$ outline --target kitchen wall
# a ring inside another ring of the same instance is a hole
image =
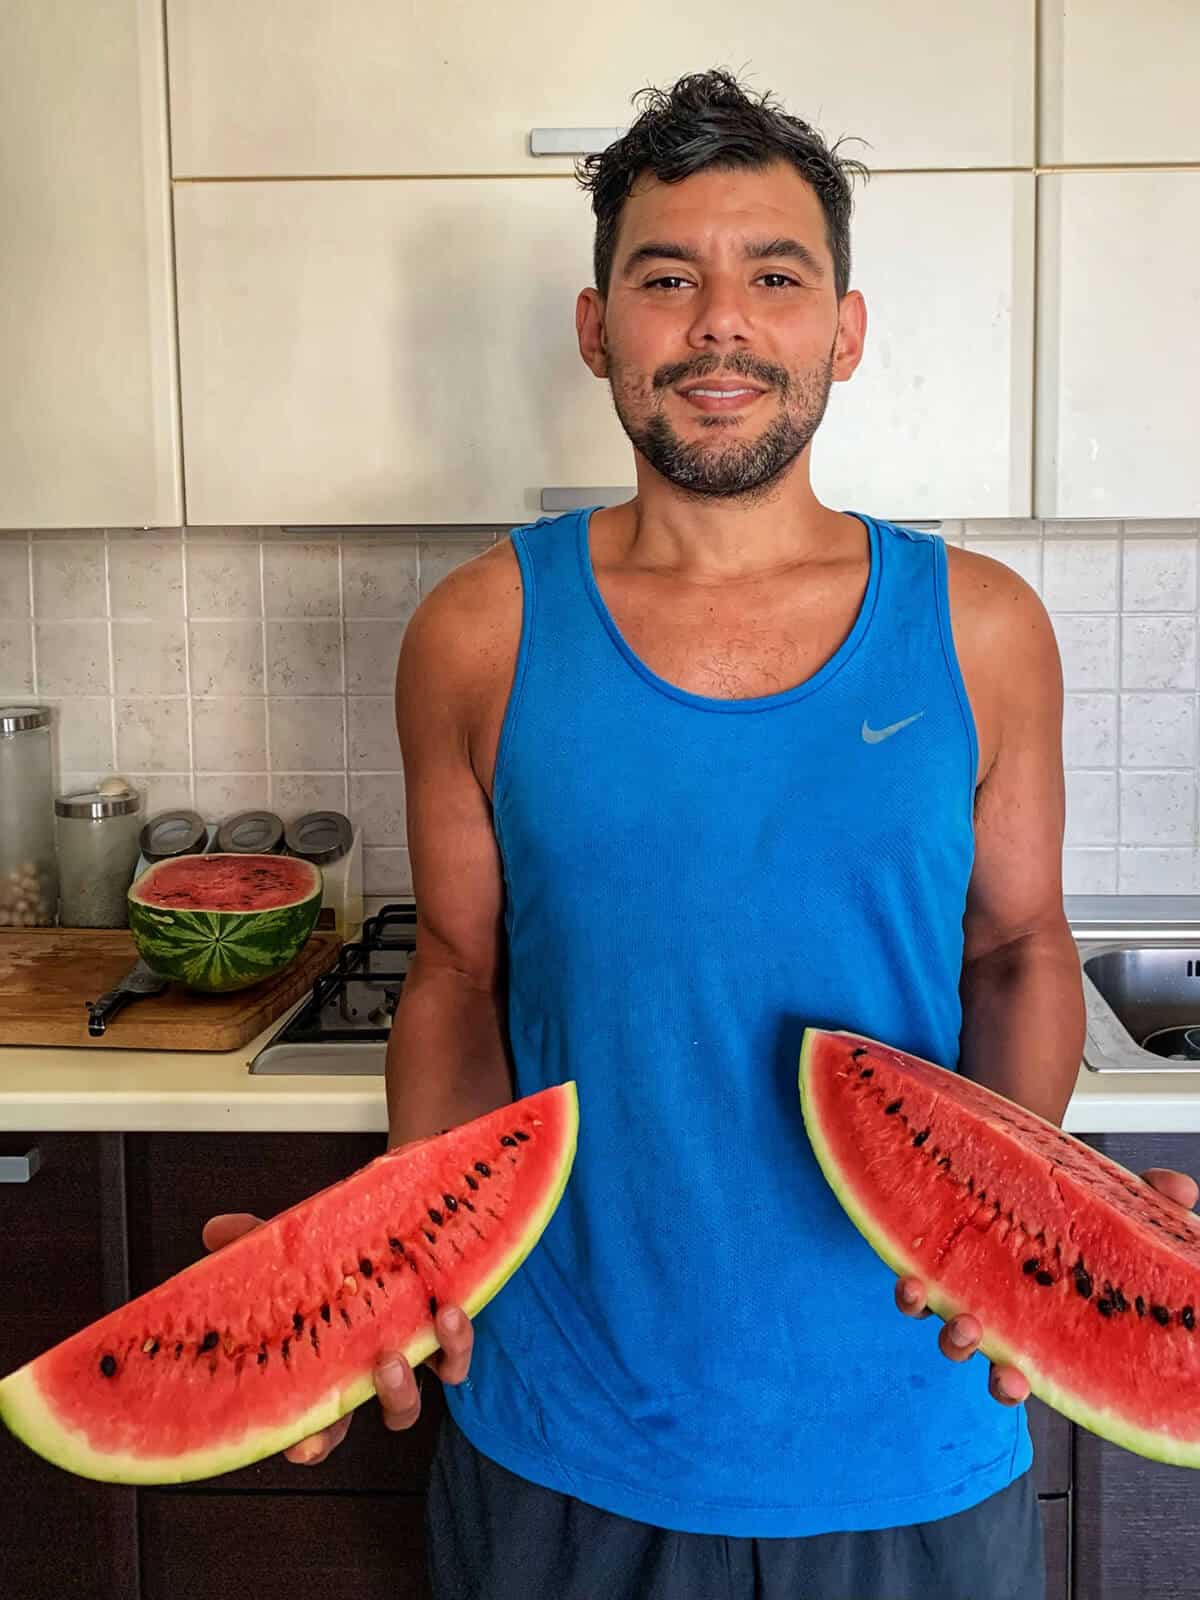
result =
[[[274,529],[139,530],[0,533],[0,699],[31,699],[55,707],[57,780],[64,789],[117,769],[144,789],[149,809],[190,803],[212,821],[244,806],[269,805],[287,817],[317,806],[346,810],[364,829],[366,893],[373,896],[410,893],[403,786],[390,697],[402,629],[419,599],[455,564],[486,547],[507,530],[430,530],[304,537]],[[1052,615],[1063,655],[1067,696],[1064,737],[1069,792],[1064,884],[1068,893],[1163,893],[1200,891],[1197,821],[1197,522],[944,522],[942,536],[1007,561],[1038,589]]]

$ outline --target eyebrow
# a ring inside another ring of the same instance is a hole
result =
[[[797,239],[788,237],[748,241],[743,252],[745,258],[751,260],[782,257],[792,259],[818,279],[825,278],[825,270],[820,260],[810,248]],[[624,265],[622,275],[628,277],[643,263],[650,260],[674,260],[697,264],[701,261],[701,253],[689,246],[675,241],[660,241],[645,242],[631,252]]]

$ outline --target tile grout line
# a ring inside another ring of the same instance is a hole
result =
[[[38,664],[34,582],[33,551],[33,530],[26,530],[26,584],[29,613],[30,683],[32,695],[36,701],[42,698],[38,680]]]
[[[346,625],[344,591],[344,535],[338,534],[336,547],[337,557],[338,606],[342,696],[343,730],[342,750],[343,762],[342,780],[343,784],[343,811],[349,811],[349,707],[348,674],[346,656]]]
[[[195,809],[195,769],[193,707],[190,640],[190,592],[188,578],[188,540],[186,524],[180,531],[180,558],[182,578],[182,599],[184,634],[184,671],[188,710],[186,721],[188,742],[188,793],[190,806]]]
[[[1114,892],[1120,893],[1123,840],[1123,782],[1125,751],[1124,726],[1124,617],[1125,591],[1124,580],[1125,524],[1124,519],[1118,523],[1116,589],[1117,604],[1116,617],[1117,756],[1116,775],[1116,821],[1117,843],[1115,855],[1116,875]]]
[[[258,554],[260,597],[258,620],[260,631],[260,649],[263,679],[264,733],[264,758],[267,776],[268,805],[273,807],[276,803],[274,773],[271,745],[271,722],[266,637],[265,564],[265,546],[260,527],[258,541]]]

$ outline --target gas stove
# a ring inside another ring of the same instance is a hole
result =
[[[416,912],[414,903],[389,903],[365,921],[359,939],[342,946],[336,965],[317,980],[307,999],[250,1064],[250,1073],[382,1075],[391,1022],[416,945]]]

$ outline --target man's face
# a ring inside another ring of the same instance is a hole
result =
[[[634,446],[659,473],[680,488],[701,496],[750,496],[781,474],[807,447],[824,413],[832,383],[850,376],[860,356],[865,317],[860,296],[853,292],[838,303],[823,211],[814,191],[790,164],[781,162],[762,170],[706,171],[670,186],[644,173],[622,211],[607,299],[585,289],[576,312],[582,351],[594,373],[608,378],[618,418]],[[744,386],[752,392],[719,396],[686,392],[707,386]]]

